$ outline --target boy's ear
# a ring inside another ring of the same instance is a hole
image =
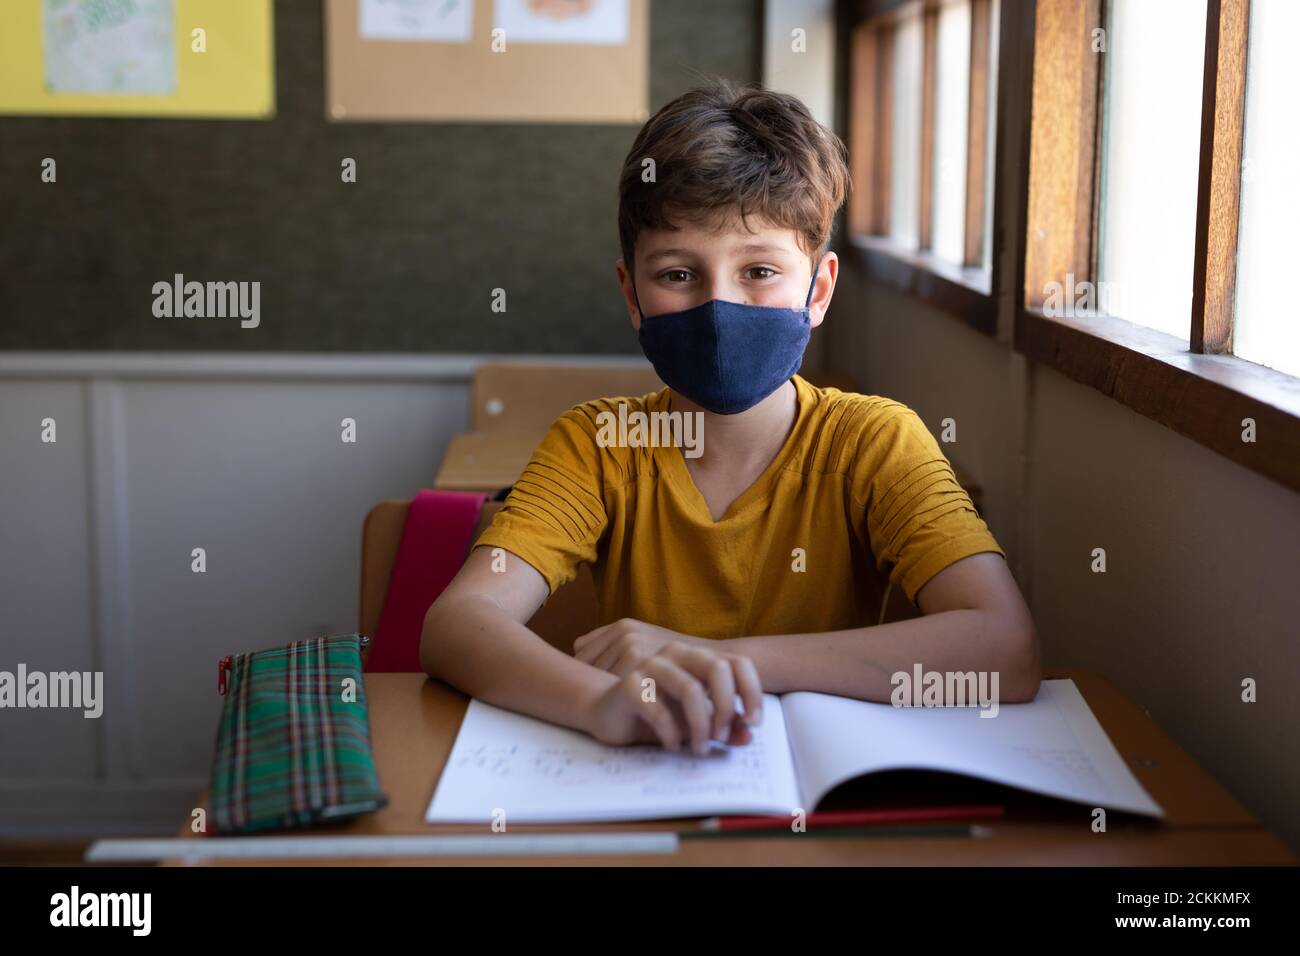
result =
[[[619,258],[615,264],[616,272],[632,326],[635,330],[639,331],[640,323],[640,314],[637,304],[636,294],[633,287],[631,273],[623,259]]]
[[[831,301],[838,274],[838,258],[835,252],[827,251],[821,261],[813,285],[812,297],[809,301],[810,315],[810,325],[815,328],[821,324]]]

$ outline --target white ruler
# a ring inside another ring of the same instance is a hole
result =
[[[96,841],[86,853],[86,862],[109,862],[159,860],[338,858],[440,857],[461,856],[675,854],[679,846],[678,834],[671,831],[660,832],[375,836],[221,837],[185,839],[110,839]]]

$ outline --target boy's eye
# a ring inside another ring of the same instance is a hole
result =
[[[671,282],[680,282],[689,281],[691,275],[689,271],[682,269],[670,269],[661,274],[660,278],[666,279]]]
[[[777,275],[776,270],[765,266],[750,267],[747,271],[749,278],[756,279],[765,279]]]

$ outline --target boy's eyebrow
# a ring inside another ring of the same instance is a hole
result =
[[[736,252],[743,254],[766,253],[785,253],[790,251],[785,247],[777,244],[763,243],[750,243],[737,248]],[[668,248],[649,253],[646,258],[647,262],[665,258],[680,257],[691,257],[697,254],[692,250],[681,248]]]
[[[665,258],[680,257],[689,257],[696,254],[690,250],[679,248],[670,248],[656,251],[648,254],[646,258],[647,262]]]

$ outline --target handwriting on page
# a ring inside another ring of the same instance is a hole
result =
[[[759,734],[750,744],[701,756],[671,752],[650,746],[619,747],[592,745],[530,747],[517,744],[469,743],[455,752],[449,765],[461,772],[476,772],[490,777],[507,778],[524,783],[533,780],[560,787],[591,787],[626,789],[645,797],[688,795],[692,793],[741,794],[761,797],[770,795],[771,787],[765,770],[767,755]]]
[[[1107,782],[1098,772],[1088,757],[1081,749],[1044,746],[1017,745],[1010,748],[1011,751],[1038,764],[1045,770],[1056,775],[1068,786],[1094,788],[1095,792],[1109,793],[1111,789]]]

